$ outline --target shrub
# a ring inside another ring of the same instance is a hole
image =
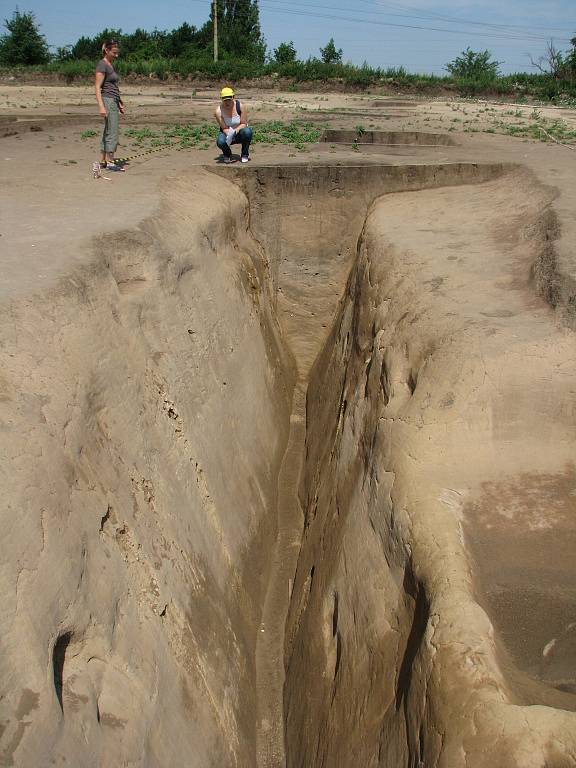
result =
[[[282,65],[295,62],[297,57],[297,53],[293,42],[291,41],[288,43],[280,43],[278,47],[274,50],[273,59],[277,64]]]
[[[41,34],[33,13],[21,13],[17,8],[10,19],[5,20],[4,25],[9,33],[0,37],[0,63],[11,66],[41,65],[47,63],[51,59],[45,37]]]
[[[330,39],[324,48],[320,48],[321,57],[324,64],[338,64],[342,63],[343,52],[342,49],[336,49],[335,43],[333,38]]]
[[[501,62],[491,61],[492,55],[488,50],[481,52],[474,52],[468,47],[461,55],[446,65],[446,69],[454,78],[481,79],[485,81],[489,79],[495,79],[499,73],[499,67]]]

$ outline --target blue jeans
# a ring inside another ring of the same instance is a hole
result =
[[[242,146],[242,156],[247,157],[249,156],[249,147],[252,140],[253,133],[251,128],[247,126],[236,132],[232,144],[236,144],[240,143]],[[225,157],[231,157],[232,153],[231,150],[226,141],[226,136],[221,130],[216,142],[218,147],[223,153]]]

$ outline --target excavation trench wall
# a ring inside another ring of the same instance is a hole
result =
[[[569,680],[558,688],[554,670],[535,670],[509,639],[510,615],[493,596],[493,580],[480,555],[494,522],[484,500],[503,473],[561,474],[568,489],[570,441],[568,339],[560,343],[548,308],[527,291],[531,266],[544,247],[546,226],[527,245],[526,226],[541,222],[551,197],[529,177],[505,166],[454,165],[405,167],[228,169],[231,180],[203,170],[167,181],[160,210],[136,230],[102,237],[79,268],[43,294],[2,309],[1,413],[3,501],[1,762],[26,767],[65,760],[74,765],[219,766],[391,766],[569,766],[575,747]],[[261,709],[262,655],[274,656],[273,686],[280,686],[274,712]],[[539,374],[519,363],[539,354]],[[262,739],[262,732],[280,736],[282,750]],[[304,525],[303,541],[295,541],[293,523]],[[567,571],[550,578],[550,594]],[[515,365],[504,366],[513,344]],[[487,300],[487,284],[500,286]]]
[[[480,183],[503,173],[507,167],[503,164],[481,165],[465,163],[439,165],[395,166],[368,166],[262,167],[246,173],[227,168],[222,174],[234,178],[250,200],[250,229],[265,251],[268,259],[271,286],[277,311],[288,345],[294,355],[299,376],[305,378],[327,338],[351,268],[356,257],[358,243],[370,205],[381,195],[427,188]]]
[[[358,255],[328,339],[311,369],[308,389],[306,455],[300,491],[305,523],[286,633],[285,737],[289,766],[562,766],[573,765],[576,734],[573,658],[576,573],[571,561],[575,535],[572,384],[576,370],[572,335],[559,331],[553,311],[536,297],[532,268],[551,247],[551,190],[542,188],[529,174],[517,170],[479,185],[381,196],[370,209],[359,241]]]
[[[284,705],[287,765],[476,766],[569,765],[574,742],[571,650],[571,618],[576,608],[575,573],[568,556],[575,531],[568,488],[573,488],[571,378],[575,373],[571,339],[559,333],[554,315],[536,295],[548,281],[538,267],[553,256],[558,227],[551,206],[555,192],[540,186],[530,174],[509,167],[455,165],[400,168],[262,168],[236,177],[250,199],[250,226],[269,257],[279,319],[297,364],[298,380],[307,387],[305,460],[298,494],[305,528],[286,628]]]
[[[381,145],[442,146],[456,146],[456,142],[448,134],[439,134],[411,131],[393,131],[347,130],[337,129],[339,130],[326,130],[322,136],[322,141],[328,143],[349,143]]]
[[[137,229],[103,236],[87,251],[83,265],[45,293],[2,308],[1,331],[2,553],[1,765],[36,766],[65,762],[77,766],[254,766],[255,642],[261,611],[268,554],[275,535],[276,479],[288,432],[291,395],[290,366],[270,301],[264,255],[249,233],[246,200],[230,184],[201,171],[193,179],[170,179],[159,211]]]

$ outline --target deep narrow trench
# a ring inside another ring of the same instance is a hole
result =
[[[294,388],[288,440],[278,475],[277,513],[277,532],[256,646],[256,756],[258,768],[285,768],[288,761],[286,737],[285,678],[287,625],[298,562],[303,542],[305,510],[301,506],[300,492],[307,493],[309,488],[302,490],[301,476],[306,457],[306,443],[321,440],[319,435],[307,433],[323,426],[306,423],[306,400],[309,376],[318,358],[329,356],[338,309],[344,300],[348,281],[358,262],[360,238],[373,200],[383,192],[407,186],[442,182],[442,170],[417,170],[416,179],[406,180],[405,170],[383,169],[315,169],[316,174],[295,169],[263,169],[238,179],[247,191],[250,202],[251,226],[270,258],[273,283],[278,293],[278,312],[287,345],[294,356],[299,374]],[[338,622],[338,595],[336,591],[331,608],[332,636],[337,647],[334,674],[338,674],[342,645]],[[468,178],[469,168],[459,167],[454,176]],[[492,174],[493,170],[479,170],[479,176]],[[345,414],[337,414],[339,424]],[[292,764],[299,756],[292,754]]]
[[[573,442],[574,338],[559,332],[553,313],[529,285],[534,264],[550,265],[554,238],[546,214],[553,196],[522,169],[454,163],[404,166],[222,168],[217,177],[205,168],[168,180],[160,210],[137,229],[105,237],[58,293],[25,305],[10,319],[0,352],[9,397],[0,399],[5,455],[11,457],[4,496],[18,516],[6,526],[6,590],[2,757],[7,764],[150,765],[201,768],[474,768],[572,765],[576,752],[574,624],[565,620],[576,605]],[[26,354],[34,368],[13,366]]]
[[[257,639],[256,652],[257,718],[257,768],[283,768],[286,762],[284,736],[284,712],[283,701],[285,676],[284,667],[285,628],[302,535],[303,517],[298,491],[303,459],[306,431],[305,410],[306,382],[298,381],[294,389],[288,441],[278,476],[278,529],[265,601]]]
[[[399,413],[417,403],[428,386],[426,409],[434,396],[431,382],[420,384],[422,370],[436,343],[428,328],[412,327],[429,309],[419,314],[411,304],[419,296],[434,295],[448,278],[439,274],[459,243],[439,238],[437,255],[413,285],[402,287],[393,316],[384,321],[395,286],[379,263],[387,235],[385,225],[372,223],[366,242],[363,232],[373,205],[385,193],[489,181],[501,173],[500,167],[455,167],[449,168],[371,169],[262,169],[240,180],[251,202],[251,229],[268,254],[280,323],[300,373],[292,404],[289,435],[278,478],[278,531],[256,647],[256,744],[258,768],[323,765],[347,766],[376,758],[383,767],[434,764],[442,747],[425,718],[427,692],[422,669],[433,666],[425,639],[431,618],[430,599],[422,576],[424,559],[413,558],[412,549],[427,539],[410,543],[410,522],[399,528],[395,518],[400,515],[388,485],[398,473],[384,470],[384,458],[394,441],[387,432]],[[415,226],[429,233],[444,213],[426,196],[429,209]],[[478,201],[489,211],[494,192],[465,192],[472,208]],[[508,317],[497,308],[491,316],[483,304],[479,307],[480,317]],[[455,398],[447,391],[441,401],[441,408],[449,407]],[[401,455],[412,439],[407,431],[401,440]],[[372,585],[373,580],[387,585],[382,595]],[[446,192],[446,199],[452,203],[459,193]],[[369,529],[346,533],[367,522]],[[390,637],[377,626],[390,624]],[[429,247],[429,235],[424,242],[415,241],[418,247]],[[435,478],[428,478],[424,487],[434,487]],[[411,484],[411,468],[404,481]]]
[[[284,768],[288,764],[299,764],[298,747],[287,743],[285,702],[287,626],[298,563],[303,543],[305,510],[301,506],[300,492],[307,493],[309,488],[302,490],[301,477],[306,455],[307,440],[317,444],[321,436],[307,432],[323,426],[306,424],[306,400],[309,375],[319,357],[329,358],[338,308],[345,298],[347,283],[358,262],[360,237],[373,200],[382,192],[402,190],[406,187],[442,183],[443,169],[385,169],[343,169],[325,168],[305,173],[300,169],[263,169],[238,179],[249,194],[251,227],[270,258],[273,286],[278,293],[278,312],[287,345],[294,356],[299,374],[293,393],[289,434],[277,481],[277,531],[256,645],[256,768]],[[333,675],[337,677],[342,653],[342,641],[338,623],[338,592],[334,592],[330,608],[331,636],[336,646]],[[496,169],[472,169],[459,167],[448,172],[457,180],[476,180],[475,176],[491,175]],[[403,665],[399,685],[413,670]],[[345,413],[345,411],[336,415],[339,425]]]

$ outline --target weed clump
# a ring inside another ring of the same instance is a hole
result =
[[[163,126],[157,130],[153,130],[146,126],[130,128],[124,131],[124,135],[132,141],[136,147],[143,149],[166,147],[173,147],[179,149],[208,149],[218,136],[218,126],[212,123],[205,122],[198,125],[176,123]],[[322,127],[308,122],[300,121],[283,122],[279,121],[268,121],[253,126],[253,143],[272,144],[285,144],[292,145],[300,151],[305,151],[307,144],[316,143],[321,139]],[[80,137],[87,138],[97,133],[93,131],[85,131]]]

